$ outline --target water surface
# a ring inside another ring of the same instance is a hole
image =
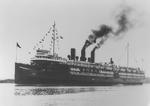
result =
[[[150,106],[150,84],[139,85],[131,86],[125,86],[121,85],[113,86],[83,86],[85,87],[78,86],[74,87],[68,86],[62,87],[64,86],[59,87],[51,86],[52,87],[46,86],[16,86],[13,84],[0,84],[0,106]]]

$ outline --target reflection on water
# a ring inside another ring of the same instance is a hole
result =
[[[24,87],[16,86],[15,89],[15,95],[23,95],[21,96],[26,95],[52,95],[65,94],[74,93],[85,92],[100,91],[109,91],[112,89],[108,87],[101,87],[101,89],[99,89],[96,87]]]
[[[15,95],[51,95],[62,94],[71,93],[86,92],[95,91],[96,89],[92,87],[80,88],[76,87],[72,88],[74,87],[53,87],[45,88],[43,87],[39,88],[41,87],[33,88],[18,88],[16,87],[15,91]]]
[[[16,86],[13,84],[0,84],[0,106],[149,106],[150,102],[150,89],[149,91],[150,85],[148,84],[132,86],[125,86],[121,85],[113,86],[74,86],[63,86],[59,87],[51,86]]]

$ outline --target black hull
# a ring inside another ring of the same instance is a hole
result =
[[[129,84],[133,85],[138,84],[142,84],[143,82],[143,80],[141,79],[131,79],[133,78],[124,79],[111,77],[109,78],[107,77],[91,76],[73,75],[69,73],[70,71],[68,67],[64,66],[57,66],[57,68],[50,69],[50,68],[47,70],[41,70],[36,67],[30,65],[18,63],[16,63],[15,66],[15,83],[18,85],[33,85],[56,86],[109,86],[113,85],[122,84],[129,85]]]

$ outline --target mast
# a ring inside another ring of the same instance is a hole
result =
[[[129,66],[129,43],[127,43],[127,69]]]
[[[54,20],[53,30],[51,31],[53,31],[52,36],[53,34],[53,57],[55,54],[55,46],[56,34],[56,28],[55,27],[56,25]]]
[[[58,55],[56,54],[57,50],[57,47],[60,39],[64,39],[63,38],[62,36],[58,36],[58,32],[56,28],[56,24],[54,20],[54,24],[52,26],[52,39],[53,43],[52,41],[53,51],[53,56],[54,56]]]

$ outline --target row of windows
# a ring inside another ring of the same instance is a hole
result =
[[[72,66],[79,67],[83,67],[90,68],[94,68],[104,70],[112,71],[114,69],[111,67],[99,66],[95,65],[85,64],[73,64],[67,63],[68,65],[72,65],[71,68]]]
[[[95,68],[83,68],[82,71],[93,72],[102,72],[103,71],[107,73],[108,71],[108,73],[113,71],[114,70],[110,69],[107,68],[102,67],[98,69],[97,68],[93,69]],[[117,71],[121,74],[119,75],[124,74],[132,74],[133,76],[133,73],[134,72],[129,71],[131,72],[125,71],[127,72],[123,72]],[[135,74],[141,75],[141,73],[137,72],[139,73],[134,73]]]
[[[115,65],[106,64],[102,64],[98,63],[100,64],[96,63],[98,64],[86,63],[78,62],[72,61],[68,61],[67,63],[68,65],[77,66],[85,67],[94,68],[94,67],[99,68],[105,68],[109,70],[113,70],[111,69],[115,68],[119,69],[120,68]]]
[[[119,69],[120,72],[126,72],[137,73],[141,73],[141,71],[133,70],[127,70],[127,69],[124,71],[123,71]]]
[[[144,76],[120,76],[120,78],[144,78]]]
[[[45,58],[50,59],[52,57],[42,56],[35,56],[38,58]]]
[[[95,73],[99,73],[108,74],[113,74],[112,70],[110,73],[110,71],[106,71],[94,69],[83,68],[82,70],[81,68],[81,72]],[[119,75],[126,76],[135,76],[139,77],[137,76],[142,77],[140,76],[144,77],[144,74],[140,74],[126,73],[119,73]],[[71,68],[72,71],[76,71],[80,72],[80,69],[78,68]]]
[[[113,77],[113,75],[111,74],[98,74],[94,73],[96,74],[92,73],[88,73],[78,72],[70,72],[71,74],[76,75],[84,75],[95,76],[108,77]]]
[[[69,65],[75,66],[88,67],[95,67],[93,65],[89,64],[77,63],[71,62],[66,63]]]
[[[134,76],[144,76],[144,74],[137,74],[125,73],[119,73],[119,75],[123,75]]]
[[[108,77],[113,77],[113,74],[100,74],[102,73],[96,74],[97,73],[93,74],[95,73],[91,73],[77,72],[70,72],[71,74],[78,75],[84,75],[95,76]],[[144,78],[144,76],[118,76],[121,78]]]
[[[113,72],[100,70],[94,69],[83,68],[82,70],[81,68],[81,72],[96,73],[100,73],[107,74],[113,74]],[[80,69],[78,68],[70,68],[71,71],[80,72]]]
[[[55,57],[49,56],[51,57],[45,56],[35,56],[38,58],[51,59],[57,60],[61,60],[65,61],[67,60],[61,57]]]
[[[89,64],[85,63],[87,64],[80,63],[68,62],[67,64],[69,65],[81,67],[94,68],[104,70],[110,71],[115,70],[116,71],[125,72],[138,73],[142,73],[142,71],[138,71],[134,69],[129,69],[128,71],[126,67],[126,69],[124,68],[118,68],[113,66],[109,66],[94,64]]]

